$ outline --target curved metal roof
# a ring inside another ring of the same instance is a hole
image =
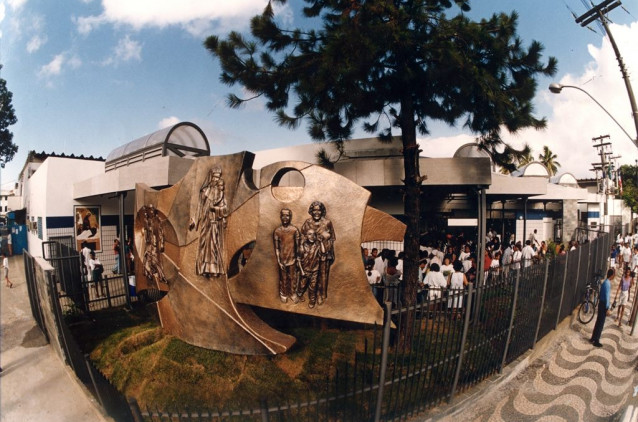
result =
[[[491,161],[490,155],[485,151],[479,148],[479,146],[475,143],[466,143],[458,148],[454,154],[452,158],[490,158]]]
[[[136,162],[159,156],[197,157],[210,155],[210,147],[204,132],[195,124],[188,122],[182,122],[136,139],[113,150],[107,157],[105,167],[106,172],[119,167],[127,166]]]

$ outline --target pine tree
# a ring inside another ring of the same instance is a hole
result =
[[[517,36],[517,14],[495,14],[490,19],[474,22],[461,13],[449,18],[445,12],[453,10],[469,11],[469,0],[305,0],[304,16],[319,24],[317,29],[282,28],[275,19],[272,2],[283,3],[287,0],[270,0],[264,12],[251,20],[251,38],[232,31],[224,40],[214,35],[206,38],[205,47],[221,62],[221,81],[229,85],[241,84],[253,97],[264,97],[268,111],[275,113],[278,124],[295,129],[304,121],[313,140],[343,142],[350,138],[356,123],[361,123],[366,131],[379,134],[380,140],[389,140],[395,131],[400,132],[403,145],[404,171],[404,210],[407,226],[404,244],[405,304],[414,304],[416,300],[420,225],[420,201],[423,177],[419,165],[419,147],[416,134],[428,135],[430,121],[437,120],[453,125],[459,122],[478,136],[479,144],[496,153],[503,144],[501,130],[513,132],[530,127],[542,129],[547,121],[534,117],[532,101],[536,90],[535,76],[555,74],[556,60],[550,57],[545,65],[541,63],[543,46],[534,40],[527,48]],[[228,100],[229,107],[238,107],[248,100],[230,93]]]

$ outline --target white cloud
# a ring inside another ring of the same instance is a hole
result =
[[[610,135],[614,154],[623,156],[619,163],[633,163],[638,154],[638,148],[629,138],[597,104],[584,93],[572,88],[564,88],[560,95],[551,94],[548,90],[542,97],[553,109],[553,114],[548,121],[548,130],[536,133],[529,132],[530,143],[537,155],[541,150],[543,145],[548,145],[558,156],[558,160],[562,165],[560,170],[573,172],[577,177],[594,177],[594,173],[590,171],[591,164],[600,160],[592,146],[592,138],[602,135]],[[564,85],[572,85],[583,89],[599,102],[620,124],[631,137],[635,139],[637,130],[632,119],[628,94],[618,66],[616,58],[609,40],[605,38],[599,47],[588,45],[588,50],[593,60],[580,75],[565,75],[558,82]],[[635,47],[635,41],[638,37],[638,22],[634,22],[631,26],[611,25],[610,29],[622,55],[629,75],[638,75],[638,51]],[[633,82],[634,87],[636,83],[635,76]]]
[[[28,0],[7,0],[7,4],[14,10],[16,10],[22,7],[27,1]]]
[[[157,27],[161,28],[174,25],[181,26],[190,33],[199,36],[208,32],[211,22],[223,23],[224,27],[246,26],[249,18],[261,12],[267,3],[267,0],[235,0],[221,1],[199,0],[183,0],[179,2],[172,0],[102,0],[103,13],[98,16],[89,16],[77,18],[76,22],[79,32],[85,34],[107,21],[115,25],[122,24],[129,25],[138,30],[147,27]]]
[[[547,104],[552,111],[545,130],[539,131],[531,129],[520,132],[515,135],[504,133],[503,138],[510,144],[519,148],[528,142],[536,159],[546,144],[558,157],[557,161],[561,163],[558,173],[571,172],[577,177],[593,178],[592,163],[600,161],[593,146],[592,138],[602,135],[610,135],[614,154],[622,156],[618,164],[633,164],[638,155],[638,148],[601,108],[584,93],[572,88],[564,88],[560,95],[550,93],[547,86],[539,86],[536,101]],[[566,74],[555,81],[561,84],[577,86],[590,94],[616,119],[633,139],[637,136],[627,92],[616,58],[609,40],[605,38],[597,46],[589,45],[588,50],[593,60],[578,74]],[[638,50],[635,43],[638,38],[638,21],[630,25],[611,25],[610,29],[622,54],[628,72],[636,89],[638,70]],[[424,156],[451,156],[457,148],[466,142],[472,142],[473,136],[460,136],[420,140]]]
[[[108,21],[104,16],[89,16],[87,17],[72,18],[76,24],[78,32],[81,34],[86,35],[99,26]]]
[[[4,3],[1,3],[0,1],[0,21],[1,23],[4,19],[6,15],[6,9]]]
[[[33,53],[37,51],[47,42],[47,38],[46,36],[34,35],[29,41],[26,48],[28,53]]]
[[[170,116],[161,120],[158,124],[158,129],[163,129],[168,127],[173,126],[181,122],[179,118],[174,116]]]
[[[74,55],[67,60],[68,65],[71,69],[75,69],[79,68],[82,64],[82,62],[80,58],[78,56]]]
[[[118,45],[113,50],[113,55],[104,61],[102,65],[116,65],[131,61],[141,61],[142,44],[140,42],[133,40],[128,35],[118,41]]]
[[[64,54],[58,54],[47,64],[41,67],[37,75],[43,78],[47,78],[60,75],[62,71],[62,68],[65,62],[65,58]]]
[[[37,74],[41,79],[47,79],[50,83],[50,79],[61,75],[67,67],[72,69],[76,69],[80,67],[82,63],[80,59],[75,55],[71,55],[68,53],[64,52],[57,55],[48,63],[40,68]]]

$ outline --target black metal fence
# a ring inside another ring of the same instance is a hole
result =
[[[263,402],[251,409],[241,411],[228,409],[202,410],[161,410],[152,406],[143,408],[141,414],[146,420],[159,421],[283,420],[356,421],[402,420],[447,401],[498,372],[532,348],[576,308],[580,301],[586,284],[598,270],[606,270],[610,235],[596,232],[583,237],[584,241],[578,248],[563,255],[537,261],[530,265],[520,264],[490,270],[485,283],[465,289],[444,291],[440,297],[426,295],[423,301],[411,309],[386,303],[386,320],[383,327],[375,327],[363,350],[347,363],[338,365],[335,375],[322,391],[309,392],[308,396],[275,405]],[[453,306],[458,300],[463,304],[458,310]]]
[[[73,245],[68,245],[55,241],[42,242],[42,256],[55,268],[54,275],[63,312],[82,312],[86,313],[100,309],[126,305],[129,299],[133,301],[137,300],[134,290],[121,274],[115,275],[110,272],[105,273],[100,283],[90,282],[82,272],[82,266],[81,255],[73,249]]]
[[[31,304],[32,313],[46,337],[61,358],[72,368],[78,379],[98,401],[106,413],[118,421],[134,421],[132,410],[126,399],[91,362],[76,342],[65,319],[64,314],[61,286],[65,286],[64,277],[60,276],[66,272],[76,273],[72,266],[79,262],[70,260],[62,256],[55,258],[48,254],[51,269],[44,268],[36,263],[36,259],[25,250],[24,254],[25,272]],[[47,324],[39,323],[48,320]],[[64,300],[68,300],[68,296],[64,296]]]
[[[253,408],[240,410],[224,408],[198,409],[160,409],[152,405],[140,409],[132,399],[123,411],[126,401],[90,363],[68,335],[68,328],[59,317],[60,332],[66,348],[67,360],[76,371],[78,378],[89,385],[105,408],[109,408],[116,420],[130,420],[134,417],[150,421],[267,421],[272,420],[361,421],[402,420],[453,399],[461,393],[498,372],[532,348],[576,308],[580,301],[586,284],[597,270],[605,270],[611,240],[609,235],[598,233],[573,251],[517,269],[511,266],[491,270],[483,283],[463,289],[442,291],[440,296],[430,291],[418,305],[408,308],[385,302],[385,325],[371,328],[363,348],[350,359],[332,368],[334,375],[319,389],[280,403],[269,403],[256,396]],[[67,292],[58,294],[62,301],[71,299]],[[65,284],[50,281],[50,286]],[[57,312],[62,309],[58,299]]]

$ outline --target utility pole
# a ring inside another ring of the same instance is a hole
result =
[[[625,83],[629,98],[632,111],[632,114],[636,129],[636,137],[633,141],[638,148],[638,108],[633,91],[625,65],[617,45],[607,24],[607,20],[604,15],[622,4],[620,0],[606,0],[601,3],[593,7],[581,16],[577,17],[575,21],[583,27],[585,27],[595,20],[599,20],[602,24],[608,36],[614,51]]]
[[[596,172],[597,183],[599,187],[598,192],[603,194],[604,201],[600,211],[602,212],[601,224],[603,227],[608,224],[611,226],[611,219],[608,218],[609,214],[608,205],[608,196],[614,193],[611,184],[611,178],[608,177],[611,164],[611,160],[617,158],[613,156],[613,153],[611,148],[610,135],[603,135],[592,138],[592,142],[599,142],[593,145],[597,150],[600,157],[600,163],[592,163],[592,171]]]

